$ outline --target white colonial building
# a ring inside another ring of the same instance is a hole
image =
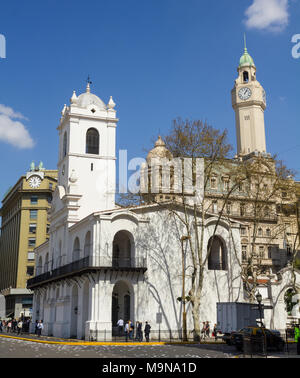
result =
[[[36,249],[36,276],[28,281],[28,288],[34,291],[33,320],[42,319],[44,323],[44,334],[67,338],[110,340],[119,319],[151,323],[153,338],[159,335],[155,331],[177,334],[182,330],[182,303],[177,299],[183,296],[183,260],[185,268],[185,287],[189,290],[191,267],[189,244],[183,242],[185,234],[183,226],[165,204],[166,196],[161,203],[148,204],[127,208],[120,207],[115,203],[116,185],[116,138],[117,122],[115,104],[111,97],[107,105],[98,97],[90,92],[89,83],[86,92],[77,97],[75,91],[68,106],[64,106],[59,126],[58,184],[54,194],[50,215],[50,240]],[[200,213],[198,223],[192,222],[193,212],[188,215],[195,228],[203,229],[203,257],[207,254],[208,246],[213,245],[205,266],[205,276],[199,317],[201,322],[209,320],[212,325],[217,322],[217,302],[245,302],[240,270],[241,252],[240,225],[237,221],[220,219],[214,236],[217,217],[212,214],[205,217],[203,226]],[[281,281],[274,278],[274,282],[263,290],[264,303],[274,305],[273,316],[266,316],[266,325],[281,329],[285,328],[286,320],[283,297],[290,284],[288,270]],[[203,189],[204,164],[201,160],[198,166],[196,196],[190,196],[191,203],[204,196]],[[160,137],[153,150],[149,153],[148,158],[172,158]],[[187,303],[187,315],[188,331],[194,330],[190,307]],[[177,215],[184,217],[183,206],[178,202],[176,209]],[[240,145],[241,150],[248,152],[248,147],[244,149],[245,136]],[[238,103],[236,112],[245,111]],[[237,125],[247,128],[238,118]],[[261,149],[266,150],[264,142]],[[253,67],[251,75],[256,73]]]

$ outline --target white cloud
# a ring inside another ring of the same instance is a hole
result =
[[[246,10],[245,14],[247,18],[245,22],[247,27],[251,29],[267,30],[272,31],[281,31],[288,25],[289,19],[289,15],[288,8],[289,4],[288,0],[253,0],[253,4]]]
[[[34,142],[30,135],[28,131],[22,122],[18,121],[17,119],[25,120],[28,119],[20,113],[13,110],[13,109],[2,104],[0,104],[0,141],[8,143],[18,148],[22,149],[26,149],[34,147]]]

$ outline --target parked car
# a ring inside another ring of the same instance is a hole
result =
[[[263,327],[246,327],[237,332],[232,332],[230,340],[230,344],[235,346],[238,351],[243,351],[244,343],[244,337],[249,337],[250,341],[254,342],[260,340],[260,337],[265,337],[266,342],[267,346],[267,350],[271,349],[275,349],[281,352],[284,348],[285,342],[278,331],[270,330]]]

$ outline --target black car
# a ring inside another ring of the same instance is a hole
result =
[[[278,332],[271,331],[263,327],[246,327],[237,332],[233,332],[231,335],[231,344],[236,346],[237,351],[243,351],[244,343],[244,338],[248,340],[252,345],[257,346],[261,345],[265,341],[267,346],[267,350],[274,349],[281,351],[284,349],[285,342]]]

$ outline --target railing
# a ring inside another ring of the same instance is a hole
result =
[[[36,276],[32,278],[27,281],[27,287],[29,288],[42,282],[52,280],[71,275],[73,275],[79,272],[84,271],[91,269],[105,269],[121,270],[136,269],[145,271],[147,268],[146,260],[144,257],[119,259],[106,256],[88,256],[70,263],[49,271],[43,273]]]

